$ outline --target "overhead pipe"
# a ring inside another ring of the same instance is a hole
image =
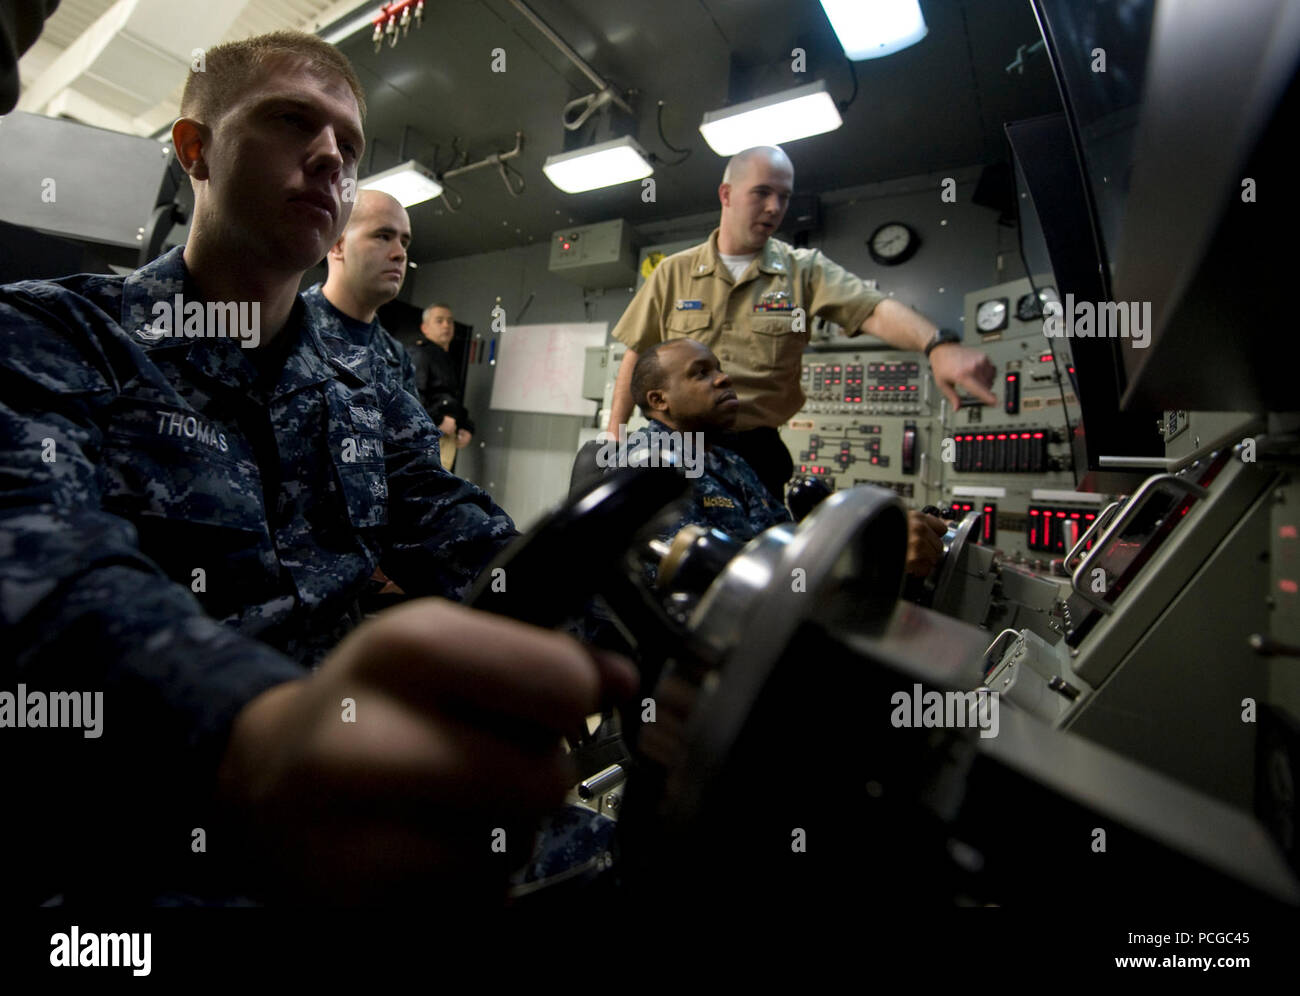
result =
[[[496,165],[503,182],[511,196],[518,197],[524,191],[524,181],[522,175],[515,173],[520,178],[517,187],[510,179],[511,168],[506,165],[507,161],[520,155],[522,150],[522,132],[515,133],[515,147],[508,152],[491,154],[481,160],[443,172],[438,179],[444,180],[487,166]]]
[[[598,88],[598,92],[571,102],[565,109],[564,124],[567,129],[573,130],[581,126],[596,109],[606,103],[612,102],[632,118],[637,115],[612,85],[601,76],[523,0],[510,0],[511,4],[531,22],[536,28]],[[572,122],[567,117],[569,110],[580,104],[585,105],[585,112]]]

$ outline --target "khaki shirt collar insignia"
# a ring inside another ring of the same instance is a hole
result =
[[[717,241],[720,229],[715,228],[706,243],[700,245],[692,257],[690,273],[692,277],[703,277],[713,274],[719,263]]]
[[[696,277],[703,277],[714,273],[720,264],[718,244],[719,229],[715,228],[709,237],[708,241],[697,249],[691,263],[691,276]],[[778,240],[769,238],[758,262],[760,271],[770,274],[786,274],[789,270]]]

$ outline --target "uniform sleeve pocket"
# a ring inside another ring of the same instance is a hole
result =
[[[335,463],[349,520],[357,528],[377,527],[387,524],[387,484],[383,463],[346,463],[336,456]]]

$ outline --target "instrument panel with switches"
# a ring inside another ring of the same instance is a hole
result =
[[[780,429],[798,474],[818,477],[835,490],[867,484],[891,489],[917,508],[936,497],[937,482],[927,480],[925,470],[931,464],[929,434],[933,424],[933,389],[926,366],[909,353],[857,349],[819,352],[811,350],[805,354],[801,381],[807,400],[802,410]]]
[[[798,474],[815,476],[837,490],[867,484],[893,489],[914,509],[930,503],[984,514],[974,543],[995,547],[1006,560],[1044,573],[1080,538],[1110,498],[1076,491],[1070,439],[1081,423],[1069,341],[1043,336],[1043,304],[1057,299],[1049,280],[1039,278],[1036,289],[1025,278],[966,294],[963,345],[985,352],[995,368],[995,407],[968,400],[955,412],[933,382],[928,363],[916,354],[862,346],[812,347],[805,353],[800,381],[807,399],[803,408],[780,429]]]
[[[944,401],[936,434],[943,441],[941,503],[992,509],[991,541],[1008,561],[1046,572],[1068,550],[1109,500],[1107,496],[1075,491],[1076,474],[1069,440],[1082,422],[1068,340],[1043,336],[1043,304],[1057,300],[1049,278],[1038,278],[1036,290],[1026,278],[966,294],[963,323],[965,346],[982,350],[996,369],[993,390],[998,405],[963,404],[956,412]]]

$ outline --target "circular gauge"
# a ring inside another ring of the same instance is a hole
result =
[[[1007,326],[1008,312],[1008,299],[989,299],[978,304],[976,314],[976,325],[979,332],[984,333],[989,333],[1003,329]]]
[[[1017,299],[1016,316],[1021,322],[1027,322],[1042,317],[1038,300],[1033,293],[1026,293]]]
[[[1059,303],[1060,299],[1055,288],[1048,286],[1039,290],[1038,295],[1040,302],[1044,305],[1055,302]]]

